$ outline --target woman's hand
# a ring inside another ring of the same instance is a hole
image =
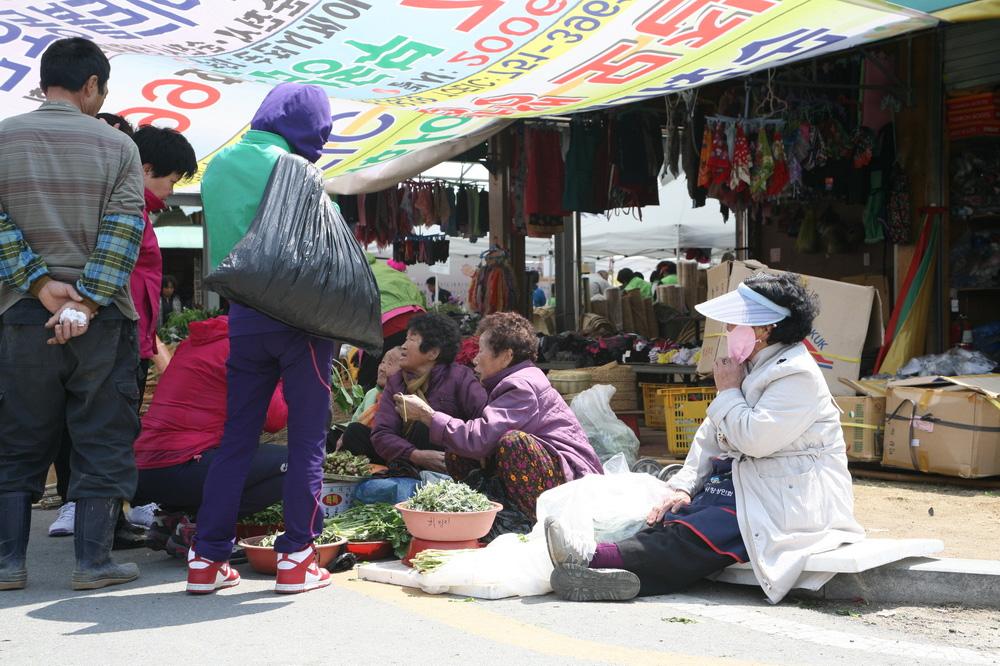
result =
[[[674,511],[691,503],[691,498],[688,493],[680,490],[675,490],[670,495],[657,505],[652,508],[649,513],[646,520],[647,524],[652,526],[658,524],[663,518],[666,513]]]
[[[432,418],[435,412],[424,400],[415,395],[398,393],[393,396],[397,412],[404,421],[417,421],[429,426]]]
[[[437,450],[423,450],[417,449],[412,452],[410,456],[410,462],[419,468],[442,473],[447,473],[447,469],[445,459],[445,452]]]
[[[745,372],[742,364],[735,363],[732,359],[724,357],[716,360],[714,367],[714,379],[718,392],[733,388],[739,389],[745,376]]]

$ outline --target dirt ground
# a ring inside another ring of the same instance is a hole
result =
[[[935,486],[856,479],[854,483],[855,515],[870,536],[888,538],[938,538],[944,540],[945,550],[938,556],[955,558],[998,559],[997,546],[1000,542],[1000,491],[970,490],[945,486]]]

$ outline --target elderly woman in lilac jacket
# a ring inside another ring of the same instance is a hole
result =
[[[384,391],[379,400],[371,436],[371,443],[377,456],[372,460],[379,463],[408,462],[418,469],[445,472],[447,468],[444,447],[429,438],[428,425],[417,419],[419,412],[396,412],[393,396],[412,396],[431,411],[435,410],[464,419],[472,419],[480,416],[487,401],[486,392],[468,367],[454,363],[461,339],[459,327],[448,316],[430,313],[419,315],[410,320],[405,341],[401,347],[400,370],[388,378]]]
[[[449,473],[461,481],[476,467],[495,468],[514,507],[534,521],[536,499],[544,491],[587,474],[602,473],[600,462],[574,414],[540,369],[532,364],[537,357],[537,339],[531,323],[516,313],[497,313],[486,317],[480,326],[480,350],[474,362],[481,382],[489,393],[489,400],[480,418],[465,420],[435,410],[414,395],[394,395],[397,410],[429,426],[431,443],[445,448]]]

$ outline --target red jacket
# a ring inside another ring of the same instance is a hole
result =
[[[226,415],[226,362],[229,355],[228,317],[221,316],[209,320],[194,322],[189,325],[190,337],[179,345],[158,384],[150,408],[142,420],[142,431],[134,446],[137,468],[152,469],[181,464],[199,456],[203,451],[220,446]],[[280,383],[273,396],[268,410],[265,431],[275,432],[286,426],[288,413]]]
[[[140,359],[148,359],[156,355],[155,337],[160,305],[160,297],[163,272],[161,251],[149,215],[165,208],[165,203],[146,188],[143,215],[145,224],[138,258],[130,280],[130,288],[134,305],[139,316],[138,329]]]

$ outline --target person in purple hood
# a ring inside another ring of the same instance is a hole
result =
[[[207,474],[194,543],[188,555],[188,592],[207,593],[239,584],[239,574],[228,565],[235,539],[235,527],[240,501],[271,398],[278,381],[282,380],[288,408],[288,462],[283,494],[285,531],[274,544],[278,556],[276,592],[295,593],[324,587],[330,583],[329,573],[318,567],[313,541],[323,527],[320,500],[334,343],[289,326],[240,303],[231,302],[229,314],[230,353],[227,364],[227,416],[220,445]],[[333,127],[329,99],[320,87],[290,83],[277,86],[265,98],[240,142],[221,151],[206,168],[201,187],[212,267],[217,267],[249,230],[276,163],[290,153],[315,163]]]
[[[416,395],[400,394],[394,395],[397,411],[428,425],[431,443],[445,449],[449,475],[461,481],[474,469],[484,467],[489,471],[495,470],[515,508],[531,520],[535,521],[537,497],[544,491],[588,474],[600,474],[603,470],[595,452],[573,412],[533,361],[537,358],[537,339],[532,323],[516,313],[504,312],[486,316],[479,326],[479,352],[475,359],[476,370],[490,397],[481,417],[466,421],[435,410]]]

